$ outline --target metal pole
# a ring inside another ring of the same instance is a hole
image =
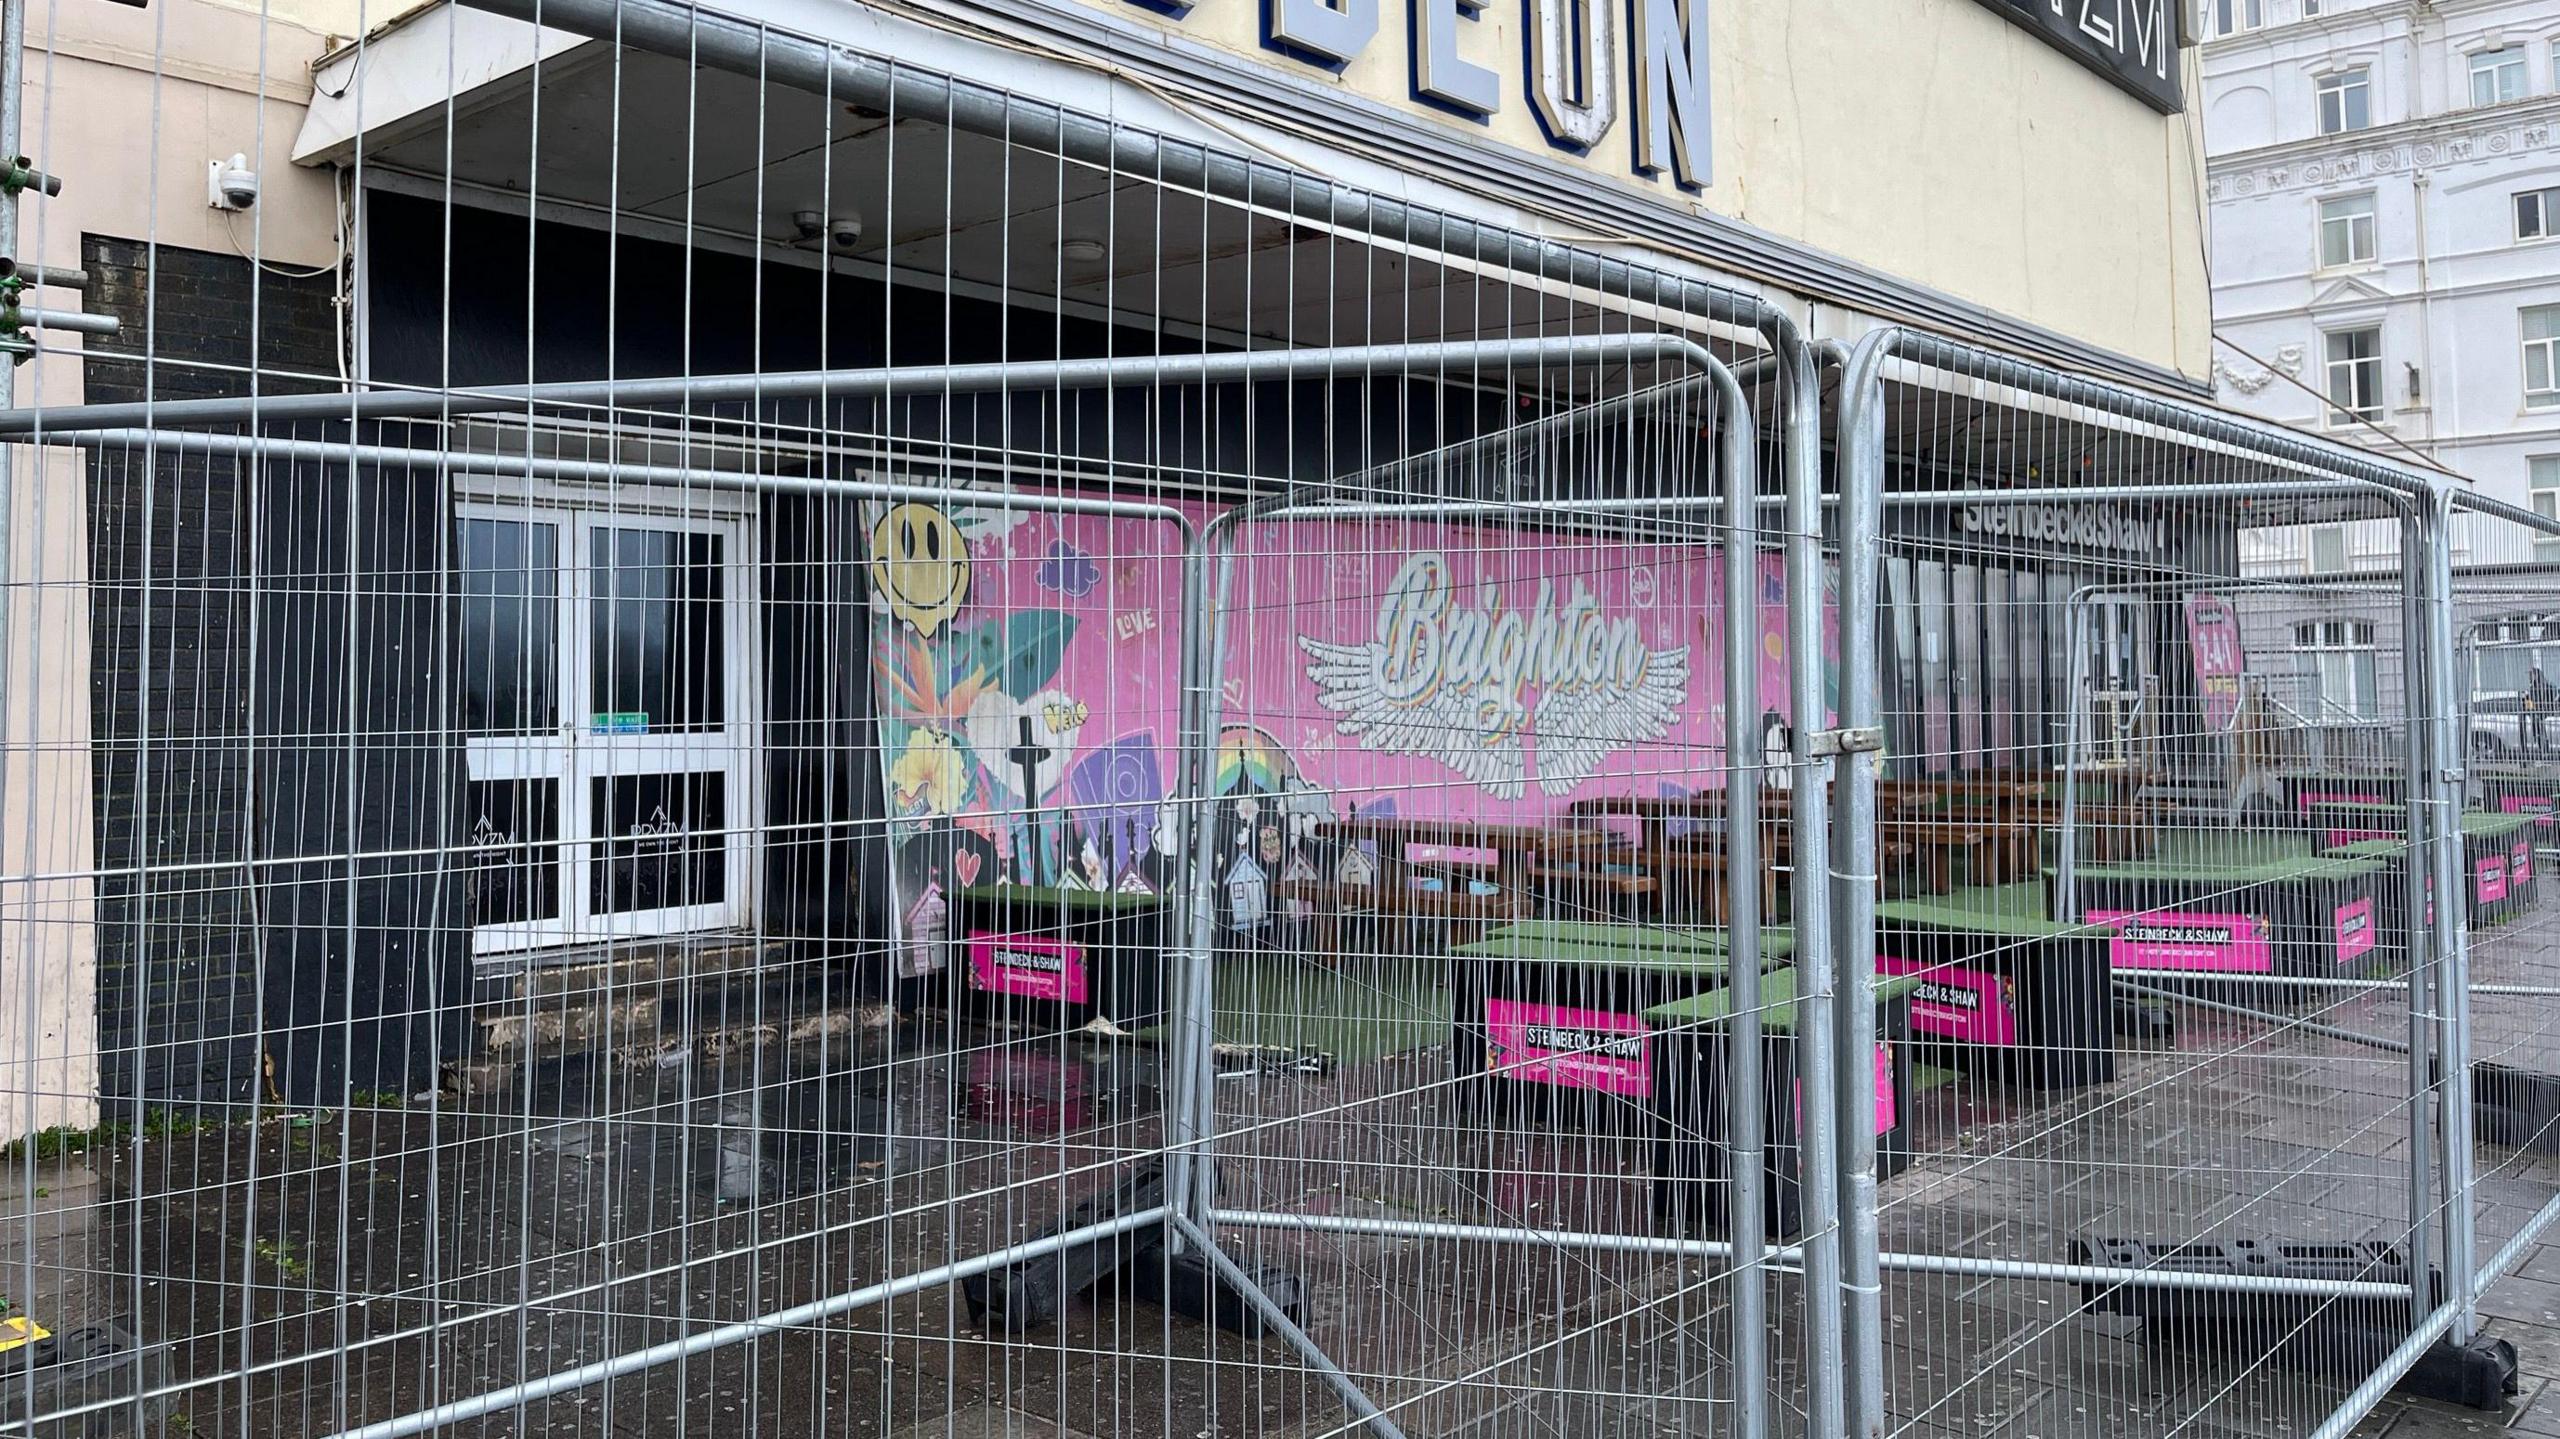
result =
[[[1214,969],[1216,949],[1218,830],[1213,783],[1221,707],[1219,685],[1226,654],[1226,621],[1232,594],[1234,532],[1240,516],[1251,513],[1250,507],[1221,514],[1194,543],[1187,561],[1196,573],[1216,573],[1205,609],[1196,611],[1187,655],[1188,683],[1197,687],[1191,748],[1184,757],[1195,787],[1189,790],[1191,871],[1187,894],[1173,1080],[1167,1099],[1172,1135],[1168,1192],[1179,1219],[1206,1217],[1215,1202],[1215,1068]]]
[[[973,1258],[903,1275],[856,1290],[673,1340],[355,1429],[340,1431],[331,1439],[404,1439],[511,1409],[689,1357],[814,1324],[928,1288],[937,1287],[1090,1242],[1111,1238],[1164,1222],[1170,1211],[1160,1206],[1056,1235],[1028,1241]]]
[[[87,314],[82,312],[21,307],[17,312],[22,325],[27,327],[112,336],[120,333],[120,321],[112,316]]]
[[[1524,1227],[1279,1211],[1217,1210],[1213,1216],[1218,1226],[1455,1242],[1476,1242],[1674,1257],[1731,1258],[1735,1248],[1730,1241],[1594,1231],[1544,1230]],[[1892,1271],[2158,1289],[2399,1299],[2409,1296],[2411,1285],[2381,1281],[2289,1278],[2245,1273],[2223,1274],[1885,1251],[1881,1266]],[[1770,1266],[1800,1270],[1805,1252],[1801,1245],[1769,1246],[1765,1252]]]
[[[1763,1033],[1760,1005],[1761,868],[1759,850],[1761,754],[1754,732],[1759,713],[1756,428],[1748,400],[1725,368],[1710,361],[1720,404],[1719,455],[1724,497],[1724,630],[1726,858],[1731,1007],[1727,1029],[1727,1224],[1733,1243],[1732,1351],[1738,1439],[1765,1439],[1769,1427],[1765,1251],[1765,1115]]]
[[[2067,924],[2078,923],[2079,913],[2076,889],[2077,770],[2075,761],[2080,747],[2086,673],[2087,615],[2092,591],[2082,586],[2067,599],[2065,622],[2066,707],[2064,745],[2065,784],[2062,805],[2062,833],[2058,836],[2055,921]]]
[[[1376,1439],[1405,1439],[1402,1433],[1346,1372],[1237,1265],[1224,1254],[1213,1236],[1183,1216],[1172,1217],[1172,1228],[1192,1241],[1225,1281],[1259,1314],[1260,1318],[1321,1375]]]
[[[1843,1248],[1842,1301],[1847,1382],[1842,1432],[1857,1439],[1879,1439],[1885,1428],[1880,1249],[1875,1121],[1878,1109],[1872,1066],[1863,1059],[1875,1046],[1875,908],[1876,798],[1878,757],[1871,751],[1849,755],[1833,799],[1841,843],[1833,889],[1841,990],[1847,1000],[1837,1038],[1847,1101],[1840,1122]],[[1884,484],[1882,368],[1902,333],[1888,328],[1863,337],[1841,369],[1836,445],[1841,502],[1841,728],[1868,729],[1880,726],[1882,673],[1878,661],[1880,533]]]
[[[1205,576],[1207,560],[1217,549],[1195,533],[1185,547],[1185,634],[1182,654],[1181,765],[1172,847],[1175,855],[1190,854],[1193,868],[1176,917],[1183,943],[1177,952],[1171,1083],[1168,1087],[1167,1194],[1170,1208],[1181,1217],[1206,1213],[1206,1203],[1196,1205],[1192,1167],[1207,1135],[1204,1128],[1213,1100],[1201,1071],[1214,1068],[1211,1031],[1214,1002],[1215,905],[1214,870],[1216,831],[1212,786],[1219,703],[1216,687],[1227,596],[1222,575],[1213,600]],[[1207,527],[1212,534],[1223,531],[1224,515]]]
[[[1678,358],[1700,349],[1695,341],[1675,334],[1625,333],[1567,337],[968,363],[510,385],[451,391],[402,391],[228,398],[82,406],[72,410],[0,410],[0,437],[43,433],[244,423],[345,422],[391,418],[435,418],[524,411],[534,406],[621,408],[747,404],[786,398],[880,399],[1036,388],[1067,389],[1130,385],[1200,385],[1312,373],[1333,375],[1540,368],[1578,363],[1627,365]]]
[[[1845,1431],[1842,1373],[1843,1316],[1833,1297],[1841,1293],[1837,1072],[1873,1072],[1836,1052],[1834,943],[1830,886],[1839,881],[1830,845],[1829,794],[1835,766],[1818,751],[1827,727],[1837,736],[1849,728],[1825,713],[1823,633],[1826,610],[1818,371],[1811,348],[1800,344],[1781,360],[1789,367],[1785,448],[1787,638],[1794,763],[1792,922],[1795,928],[1801,1116],[1797,1145],[1801,1226],[1806,1237],[1804,1299],[1807,1345],[1805,1416],[1808,1439],[1838,1439]],[[1872,844],[1862,850],[1846,829],[1838,863],[1860,870],[1871,868]],[[1739,716],[1728,705],[1728,730]]]
[[[2434,861],[2427,830],[2431,821],[2426,776],[2431,772],[2430,689],[2425,653],[2429,647],[2425,615],[2432,572],[2424,560],[2429,541],[2423,518],[2415,513],[2403,517],[2402,629],[2404,728],[2403,745],[2405,826],[2403,867],[2406,947],[2408,1140],[2410,1151],[2407,1200],[2408,1248],[2420,1260],[2432,1252],[2430,1234],[2435,1203],[2430,1173],[2431,1118],[2427,1102],[2435,1087],[2429,995],[2432,981]],[[2411,1298],[2413,1327],[2430,1299],[2414,1291]]]
[[[2427,515],[2426,666],[2434,700],[2427,716],[2436,740],[2429,780],[2431,819],[2429,835],[2437,880],[2435,994],[2442,1080],[2438,1093],[2439,1181],[2443,1196],[2445,1268],[2457,1296],[2451,1334],[2457,1344],[2468,1344],[2476,1331],[2476,1306],[2469,1281],[2477,1267],[2472,1165],[2467,921],[2460,822],[2466,759],[2463,737],[2455,731],[2452,605],[2454,592],[2450,554],[2451,503],[2441,495]]]
[[[31,0],[0,0],[0,162],[13,163],[21,153],[26,9]],[[0,196],[0,259],[15,262],[20,250],[20,198],[13,193]],[[0,623],[6,620],[8,516],[14,508],[14,483],[0,491]],[[0,356],[0,407],[15,405],[15,361]]]
[[[2359,1032],[2319,1022],[2269,1012],[2241,1004],[2158,987],[2119,975],[2111,980],[2111,987],[2141,996],[2260,1021],[2271,1029],[2289,1030],[2326,1037],[2395,1054],[2412,1054],[2412,1047],[2403,1041]]]
[[[18,455],[0,453],[0,743],[14,742],[9,721],[13,691],[16,568],[14,562]],[[21,151],[26,11],[32,0],[0,0],[0,163],[14,164]],[[0,260],[15,262],[20,246],[20,199],[12,193],[0,196]],[[0,355],[0,407],[14,406],[17,356]],[[42,463],[37,457],[28,456],[28,464]]]

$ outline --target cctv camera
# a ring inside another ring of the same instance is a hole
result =
[[[798,239],[804,242],[817,240],[826,231],[826,220],[822,212],[815,210],[800,210],[793,213],[792,220]]]
[[[857,245],[862,235],[862,222],[859,216],[845,216],[832,219],[828,225],[829,240],[833,248],[839,251],[849,251]]]
[[[259,195],[259,176],[248,165],[245,154],[235,153],[228,161],[214,160],[208,162],[208,203],[211,208],[233,211],[246,210],[255,204]]]

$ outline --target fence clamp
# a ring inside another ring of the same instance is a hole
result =
[[[1867,726],[1818,731],[1810,736],[1809,757],[1817,758],[1880,751],[1885,748],[1885,734],[1881,726]]]

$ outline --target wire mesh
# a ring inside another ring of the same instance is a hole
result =
[[[2353,1422],[2415,1322],[2469,1325],[2469,1278],[2549,1216],[2548,1113],[2528,1081],[2549,1050],[2540,779],[2545,575],[2450,573],[2436,502],[2203,416],[1938,347],[1826,391],[1792,323],[1733,289],[1332,185],[1224,135],[1211,147],[708,10],[561,6],[592,38],[486,88],[464,77],[485,17],[438,5],[321,60],[354,117],[326,206],[338,264],[287,273],[236,216],[230,257],[144,233],[83,235],[91,307],[123,322],[73,373],[48,353],[0,427],[39,545],[13,549],[7,840],[15,1131],[0,1272],[30,1363],[0,1372],[0,1432],[1288,1435],[2309,1432]],[[2289,560],[2344,532],[2391,564],[2331,574]],[[1882,487],[1875,565],[1852,533],[1865,464]]]

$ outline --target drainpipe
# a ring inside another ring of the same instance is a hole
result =
[[[2423,168],[2412,172],[2411,181],[2418,265],[2421,334],[2419,382],[2424,388],[2421,395],[2410,396],[2424,412],[2427,434],[2420,446],[2431,458],[2435,458],[2434,444],[2437,432],[2434,416],[2435,396],[2443,391],[2435,369],[2436,354],[2432,343],[2433,294],[2428,206],[2431,190],[2431,176]]]

